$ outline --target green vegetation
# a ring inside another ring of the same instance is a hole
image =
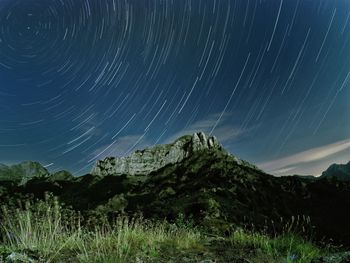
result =
[[[1,241],[0,250],[0,262],[154,262],[178,262],[185,259],[189,262],[198,262],[202,260],[216,259],[220,262],[234,262],[242,257],[250,262],[308,262],[321,254],[321,250],[311,243],[291,234],[272,238],[267,235],[245,231],[241,229],[235,231],[228,237],[206,235],[203,230],[196,227],[191,218],[187,219],[181,213],[173,224],[164,221],[160,222],[150,221],[139,217],[131,218],[121,215],[110,223],[101,221],[93,227],[87,225],[79,213],[63,208],[55,198],[51,198],[44,201],[38,201],[34,203],[27,202],[21,208],[11,209],[2,206],[0,234]],[[17,258],[11,261],[10,258]],[[224,249],[225,253],[220,250]]]
[[[92,229],[81,224],[81,218],[76,213],[63,209],[55,199],[48,201],[40,201],[34,204],[27,202],[24,208],[11,211],[3,207],[3,216],[1,224],[1,233],[3,244],[0,251],[3,257],[8,256],[12,250],[19,253],[25,253],[35,254],[38,261],[47,262],[129,262],[138,258],[157,259],[161,245],[167,245],[179,250],[195,248],[200,244],[201,236],[198,231],[183,228],[163,222],[154,223],[140,218],[131,218],[120,216],[114,222],[97,225]]]
[[[322,253],[321,249],[320,249],[314,245],[309,241],[307,241],[299,236],[291,233],[285,235],[272,238],[267,235],[252,232],[248,232],[241,230],[237,230],[230,238],[230,239],[234,247],[243,248],[247,247],[251,247],[257,250],[261,251],[261,255],[268,255],[273,258],[277,262],[285,262],[289,263],[294,262],[311,262],[311,260],[321,255]]]

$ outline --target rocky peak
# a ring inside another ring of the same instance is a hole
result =
[[[129,156],[117,158],[115,157],[108,157],[103,160],[98,160],[91,173],[94,175],[103,176],[112,174],[117,175],[125,174],[132,175],[146,175],[167,165],[177,163],[190,156],[194,152],[206,149],[213,149],[224,150],[215,136],[208,136],[202,132],[191,135],[186,135],[179,138],[170,144],[160,145],[140,151],[136,151]]]
[[[193,134],[191,139],[192,141],[192,150],[195,151],[204,149],[217,148],[221,146],[215,136],[212,136],[208,137],[202,132],[198,132],[200,133],[195,133]]]

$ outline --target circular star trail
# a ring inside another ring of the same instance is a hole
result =
[[[128,0],[2,0],[0,4],[0,162],[9,164],[25,160],[38,160],[53,171],[67,169],[78,175],[88,172],[96,160],[110,155],[117,156],[126,155],[135,150],[170,141],[181,135],[201,130],[217,136],[226,149],[241,157],[260,164],[263,168],[276,173],[318,172],[332,161],[350,159],[349,85],[350,77],[350,5],[349,1],[253,0],[244,1],[204,0],[152,0],[148,1]]]

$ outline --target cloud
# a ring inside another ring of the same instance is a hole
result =
[[[236,139],[243,134],[246,133],[246,130],[243,130],[231,124],[226,124],[226,120],[233,116],[231,115],[233,114],[227,113],[222,116],[220,123],[216,127],[213,133],[218,139],[222,144],[227,144],[231,142]],[[199,120],[195,122],[189,126],[179,132],[172,135],[165,140],[167,144],[168,143],[173,141],[177,138],[181,137],[183,135],[192,134],[196,132],[202,131],[208,135],[217,121],[220,115],[221,114],[210,114],[207,118]]]
[[[316,163],[320,161],[326,161],[327,157],[332,157],[350,149],[350,138],[345,140],[337,141],[337,142],[319,147],[314,148],[301,152],[282,158],[258,164],[259,168],[271,173],[278,175],[284,175],[288,172],[300,170],[300,167],[304,167],[309,166],[313,163]],[[316,170],[316,166],[312,169],[308,168],[309,170],[313,170],[317,173],[321,173],[319,164]]]

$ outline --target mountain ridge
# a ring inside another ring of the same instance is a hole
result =
[[[203,227],[209,231],[224,233],[243,225],[253,225],[258,229],[269,228],[270,231],[283,231],[283,227],[294,218],[309,218],[318,239],[331,238],[340,243],[350,245],[350,227],[348,223],[350,219],[347,209],[350,205],[350,182],[321,178],[317,180],[308,180],[294,176],[276,177],[266,173],[228,153],[218,144],[214,147],[205,147],[199,148],[177,162],[162,163],[157,169],[149,170],[147,174],[139,174],[115,173],[113,169],[107,171],[103,174],[89,174],[79,177],[73,177],[67,172],[63,172],[45,176],[34,176],[24,183],[2,183],[0,189],[0,203],[17,203],[13,200],[26,200],[26,198],[44,199],[47,192],[57,197],[59,201],[77,211],[81,211],[84,216],[88,218],[92,215],[107,216],[111,218],[120,214],[125,214],[133,215],[141,212],[146,218],[155,219],[166,219],[173,222],[179,215],[192,218],[196,225]],[[193,149],[192,140],[199,138],[198,134],[185,137],[187,149]],[[163,152],[165,145],[154,148]],[[137,151],[137,155],[143,152]]]

